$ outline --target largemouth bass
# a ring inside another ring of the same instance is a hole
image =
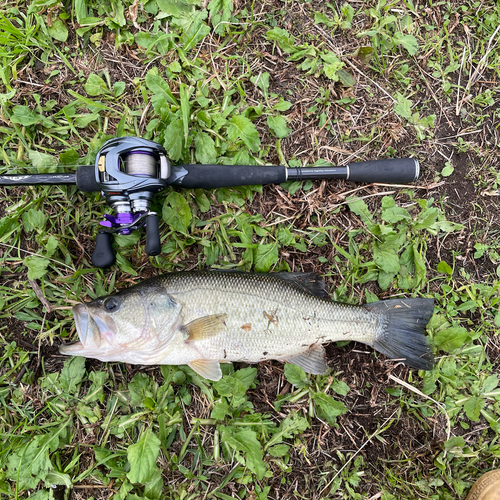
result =
[[[261,274],[220,271],[170,273],[152,278],[117,293],[74,306],[73,311],[80,342],[60,347],[60,353],[94,358],[104,361],[119,361],[134,364],[148,364],[188,365],[196,372],[209,380],[219,380],[222,375],[219,362],[240,361],[250,363],[273,359],[296,364],[310,374],[325,374],[327,366],[323,344],[333,341],[357,341],[369,345],[390,358],[400,359],[412,368],[429,370],[435,362],[424,332],[434,308],[433,299],[392,299],[359,306],[335,302],[326,297],[323,283],[315,273],[283,273]]]

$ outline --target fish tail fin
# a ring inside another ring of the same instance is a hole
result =
[[[372,345],[377,350],[390,358],[401,359],[409,366],[416,369],[431,370],[434,365],[434,359],[431,348],[424,333],[425,328],[433,313],[434,299],[411,298],[409,299],[392,299],[364,305],[371,312],[380,314],[382,318],[380,330]]]

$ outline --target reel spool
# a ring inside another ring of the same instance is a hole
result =
[[[125,155],[123,159],[124,171],[128,175],[147,177],[154,178],[158,177],[158,159],[151,153],[144,151],[134,151]]]
[[[116,215],[105,215],[105,221],[100,222],[101,227],[96,240],[96,245],[91,262],[97,267],[108,267],[116,261],[111,246],[111,233],[128,234],[145,225],[146,229],[146,253],[153,256],[159,254],[161,250],[158,218],[156,213],[149,210],[155,193],[165,190],[170,173],[170,164],[163,147],[151,141],[132,137],[124,137],[108,141],[97,155],[95,173],[99,188]]]

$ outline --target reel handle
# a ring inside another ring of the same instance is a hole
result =
[[[152,256],[158,256],[161,252],[161,245],[159,231],[159,222],[158,217],[156,213],[152,212],[147,216],[146,221],[146,241],[145,248],[146,254]]]
[[[94,266],[98,268],[106,268],[112,266],[115,262],[116,258],[112,248],[112,232],[106,231],[99,231],[96,238],[96,244],[92,256],[91,261]],[[151,211],[145,220],[146,226],[146,241],[145,250],[148,256],[158,256],[161,252],[161,245],[159,231],[159,222],[157,214]]]
[[[116,258],[112,248],[112,234],[108,232],[104,231],[99,231],[96,238],[96,244],[92,256],[91,261],[94,266],[99,268],[103,268],[112,266],[115,262]]]

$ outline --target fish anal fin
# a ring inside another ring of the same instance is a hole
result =
[[[227,314],[217,314],[213,315],[200,317],[181,327],[181,331],[186,335],[185,342],[192,342],[198,340],[203,340],[214,336],[221,332],[226,326],[225,322],[227,318]]]
[[[287,358],[285,361],[296,365],[302,368],[307,373],[318,375],[322,375],[326,373],[328,369],[325,350],[321,344],[314,344],[305,352],[298,355]]]
[[[216,381],[220,380],[222,377],[222,372],[220,367],[220,363],[216,360],[202,359],[198,359],[188,363],[188,366],[192,369],[199,375],[209,380]]]

